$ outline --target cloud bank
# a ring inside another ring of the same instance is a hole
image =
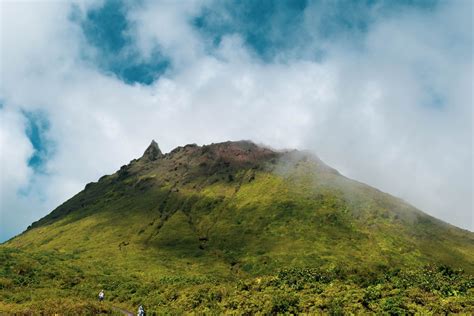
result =
[[[230,140],[249,139],[279,148],[309,149],[345,175],[400,197],[431,215],[463,228],[474,230],[472,146],[472,73],[472,3],[468,1],[410,3],[377,1],[370,5],[329,2],[227,2],[223,4],[210,1],[173,3],[166,1],[116,2],[100,1],[45,2],[5,2],[1,3],[0,170],[0,241],[8,239],[101,176],[113,172],[133,158],[140,156],[153,137],[164,151],[188,143],[202,144]]]

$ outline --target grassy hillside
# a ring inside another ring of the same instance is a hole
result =
[[[150,311],[163,312],[205,311],[243,313],[268,312],[386,313],[420,312],[424,313],[473,312],[474,234],[454,227],[428,216],[400,200],[344,177],[312,155],[304,152],[277,152],[246,142],[228,142],[200,147],[193,145],[178,148],[163,156],[154,143],[140,159],[133,161],[113,175],[102,177],[21,234],[0,247],[0,311],[80,311],[109,312],[112,306],[132,309],[142,302]],[[94,301],[99,289],[106,289],[107,301],[100,304]]]

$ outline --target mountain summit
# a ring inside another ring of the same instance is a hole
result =
[[[155,160],[163,156],[163,155],[158,145],[154,139],[145,151],[142,157],[144,159],[151,161]]]
[[[128,307],[143,301],[157,312],[181,313],[195,311],[225,313],[233,310],[237,313],[320,312],[332,313],[336,311],[364,313],[382,313],[409,305],[416,312],[443,310],[423,308],[428,304],[441,308],[440,293],[451,290],[465,298],[473,283],[456,272],[458,268],[474,273],[474,234],[449,225],[418,210],[403,201],[364,184],[348,179],[309,152],[292,150],[280,151],[246,141],[220,143],[201,146],[190,144],[163,154],[154,140],[140,159],[133,160],[112,175],[103,176],[28,228],[25,232],[0,247],[10,265],[4,267],[8,272],[12,261],[25,265],[11,279],[30,275],[41,298],[35,306],[49,295],[49,287],[71,290],[86,301],[92,291],[106,290],[115,306]],[[428,265],[446,267],[415,272]],[[0,273],[0,285],[11,281],[2,281]]]

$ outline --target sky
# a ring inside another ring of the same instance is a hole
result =
[[[405,200],[427,213],[459,227],[474,231],[473,196],[473,3],[468,0],[440,1],[393,0],[339,1],[249,1],[124,1],[84,0],[62,1],[0,1],[0,243],[17,234],[104,174],[110,174],[140,155],[154,138],[164,152],[188,143],[206,144],[219,141],[248,139],[280,149],[289,148],[308,149],[346,176],[368,184]]]

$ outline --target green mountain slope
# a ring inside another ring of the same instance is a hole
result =
[[[365,185],[344,177],[309,153],[294,151],[279,152],[243,141],[200,146],[188,145],[163,155],[154,141],[140,159],[134,160],[114,174],[87,185],[85,189],[17,236],[0,247],[4,259],[0,285],[4,308],[25,312],[32,309],[108,311],[112,306],[131,308],[143,301],[150,309],[160,312],[208,311],[245,313],[264,312],[376,312],[404,311],[433,312],[470,312],[473,300],[474,234],[454,227],[429,216],[398,199]],[[107,303],[94,303],[95,295],[102,287],[107,291]],[[25,295],[25,286],[35,291]]]

